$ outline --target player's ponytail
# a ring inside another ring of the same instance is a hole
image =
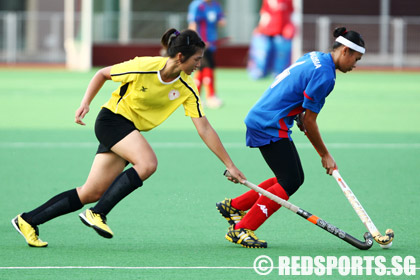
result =
[[[346,45],[348,47],[353,51],[357,51],[363,53],[365,52],[365,43],[363,39],[359,33],[355,31],[349,31],[344,27],[339,27],[334,30],[333,35],[336,39],[333,45],[333,50],[334,50],[342,45]]]
[[[169,57],[175,57],[177,53],[181,53],[184,57],[184,61],[196,53],[200,49],[205,49],[205,44],[196,32],[192,30],[185,30],[180,32],[174,28],[171,28],[163,34],[161,39],[161,43],[166,52]]]

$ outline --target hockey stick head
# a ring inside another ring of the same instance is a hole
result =
[[[391,229],[387,229],[385,233],[385,236],[383,236],[380,234],[379,234],[374,237],[375,241],[381,245],[387,245],[391,243],[393,241],[394,237],[394,231]]]
[[[371,248],[373,244],[373,240],[372,236],[369,232],[365,232],[364,236],[363,236],[365,240],[365,242],[358,247],[359,249],[363,250],[367,250]]]
[[[349,187],[341,176],[337,169],[333,171],[333,176],[342,190],[356,212],[359,216],[362,221],[368,229],[372,234],[375,241],[381,245],[389,245],[393,241],[394,235],[394,231],[391,229],[387,229],[384,236],[379,232],[366,212]]]

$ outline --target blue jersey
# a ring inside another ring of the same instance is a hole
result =
[[[278,75],[270,87],[266,90],[262,96],[251,109],[245,119],[245,123],[247,127],[247,146],[254,147],[259,147],[276,141],[282,138],[289,138],[291,141],[291,128],[293,125],[294,117],[306,109],[319,113],[325,103],[325,99],[334,88],[336,75],[334,62],[330,53],[312,52],[306,54],[299,59],[295,63]]]
[[[217,30],[218,24],[220,20],[224,19],[224,16],[221,5],[215,0],[207,2],[203,1],[197,5],[195,2],[191,3],[193,6],[189,12],[188,20],[194,19],[197,25],[197,31],[200,36],[204,42],[208,43],[211,50],[215,50],[216,46],[215,44],[217,40],[218,36]],[[193,15],[194,11],[195,13],[194,17]]]

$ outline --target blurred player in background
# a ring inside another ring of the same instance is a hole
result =
[[[157,169],[157,158],[151,146],[143,136],[143,132],[153,129],[167,119],[178,107],[183,106],[186,115],[190,117],[200,136],[207,146],[223,163],[230,172],[240,180],[244,181],[244,176],[235,166],[216,133],[203,113],[198,91],[190,74],[200,66],[205,44],[194,30],[186,30],[181,33],[174,29],[170,29],[162,37],[162,45],[167,51],[168,57],[137,57],[129,61],[100,69],[91,80],[80,105],[75,114],[75,122],[81,125],[86,125],[82,120],[89,111],[90,104],[107,80],[111,80],[121,84],[114,92],[108,102],[104,104],[95,122],[95,134],[99,141],[99,146],[86,182],[80,187],[71,189],[55,196],[37,208],[16,216],[12,221],[13,225],[31,247],[45,247],[49,244],[39,239],[38,226],[56,217],[79,210],[86,204],[99,201],[94,207],[86,210],[79,215],[83,223],[92,228],[100,235],[106,238],[113,238],[113,233],[106,222],[106,216],[117,203],[143,184]],[[127,164],[132,164],[130,168],[125,169]]]
[[[188,11],[188,18],[189,28],[198,32],[198,33],[206,44],[203,60],[200,69],[195,74],[194,79],[199,91],[203,85],[206,92],[206,98],[204,104],[206,107],[214,109],[221,107],[223,103],[221,99],[217,96],[215,86],[215,61],[214,56],[217,48],[218,36],[218,27],[224,27],[226,23],[221,5],[216,0],[195,0],[190,3]]]
[[[307,53],[279,75],[251,109],[245,119],[247,129],[246,136],[246,144],[250,147],[257,147],[275,176],[259,184],[260,187],[287,201],[297,191],[304,181],[304,174],[299,156],[291,136],[291,129],[296,118],[300,130],[304,131],[321,157],[321,163],[329,176],[337,166],[335,160],[329,152],[321,136],[317,122],[317,117],[324,105],[326,98],[334,88],[337,69],[344,73],[352,70],[365,52],[365,44],[360,34],[354,31],[347,31],[345,27],[335,29],[333,35],[336,39],[330,53],[315,52]],[[230,226],[226,238],[231,242],[247,247],[258,248],[267,248],[267,242],[258,239],[254,233],[268,218],[280,208],[279,204],[252,190],[234,199],[226,199],[217,204],[218,211],[228,220]]]
[[[291,16],[293,12],[293,0],[263,0],[260,12],[260,20],[258,25],[253,34],[250,47],[248,64],[247,69],[251,78],[258,79],[265,77],[271,73],[275,75],[279,74],[290,65],[291,61],[292,41],[295,31],[295,27],[291,20]]]

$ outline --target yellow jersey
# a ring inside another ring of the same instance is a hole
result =
[[[111,77],[113,81],[121,83],[120,87],[112,93],[111,97],[107,103],[102,106],[117,114],[121,115],[133,122],[137,129],[141,131],[147,131],[159,125],[165,120],[182,104],[186,115],[194,118],[201,117],[205,115],[203,111],[197,88],[191,76],[181,71],[180,75],[171,82],[165,82],[161,79],[160,72],[164,67],[169,58],[165,57],[136,57],[134,59],[112,66],[111,71]]]

